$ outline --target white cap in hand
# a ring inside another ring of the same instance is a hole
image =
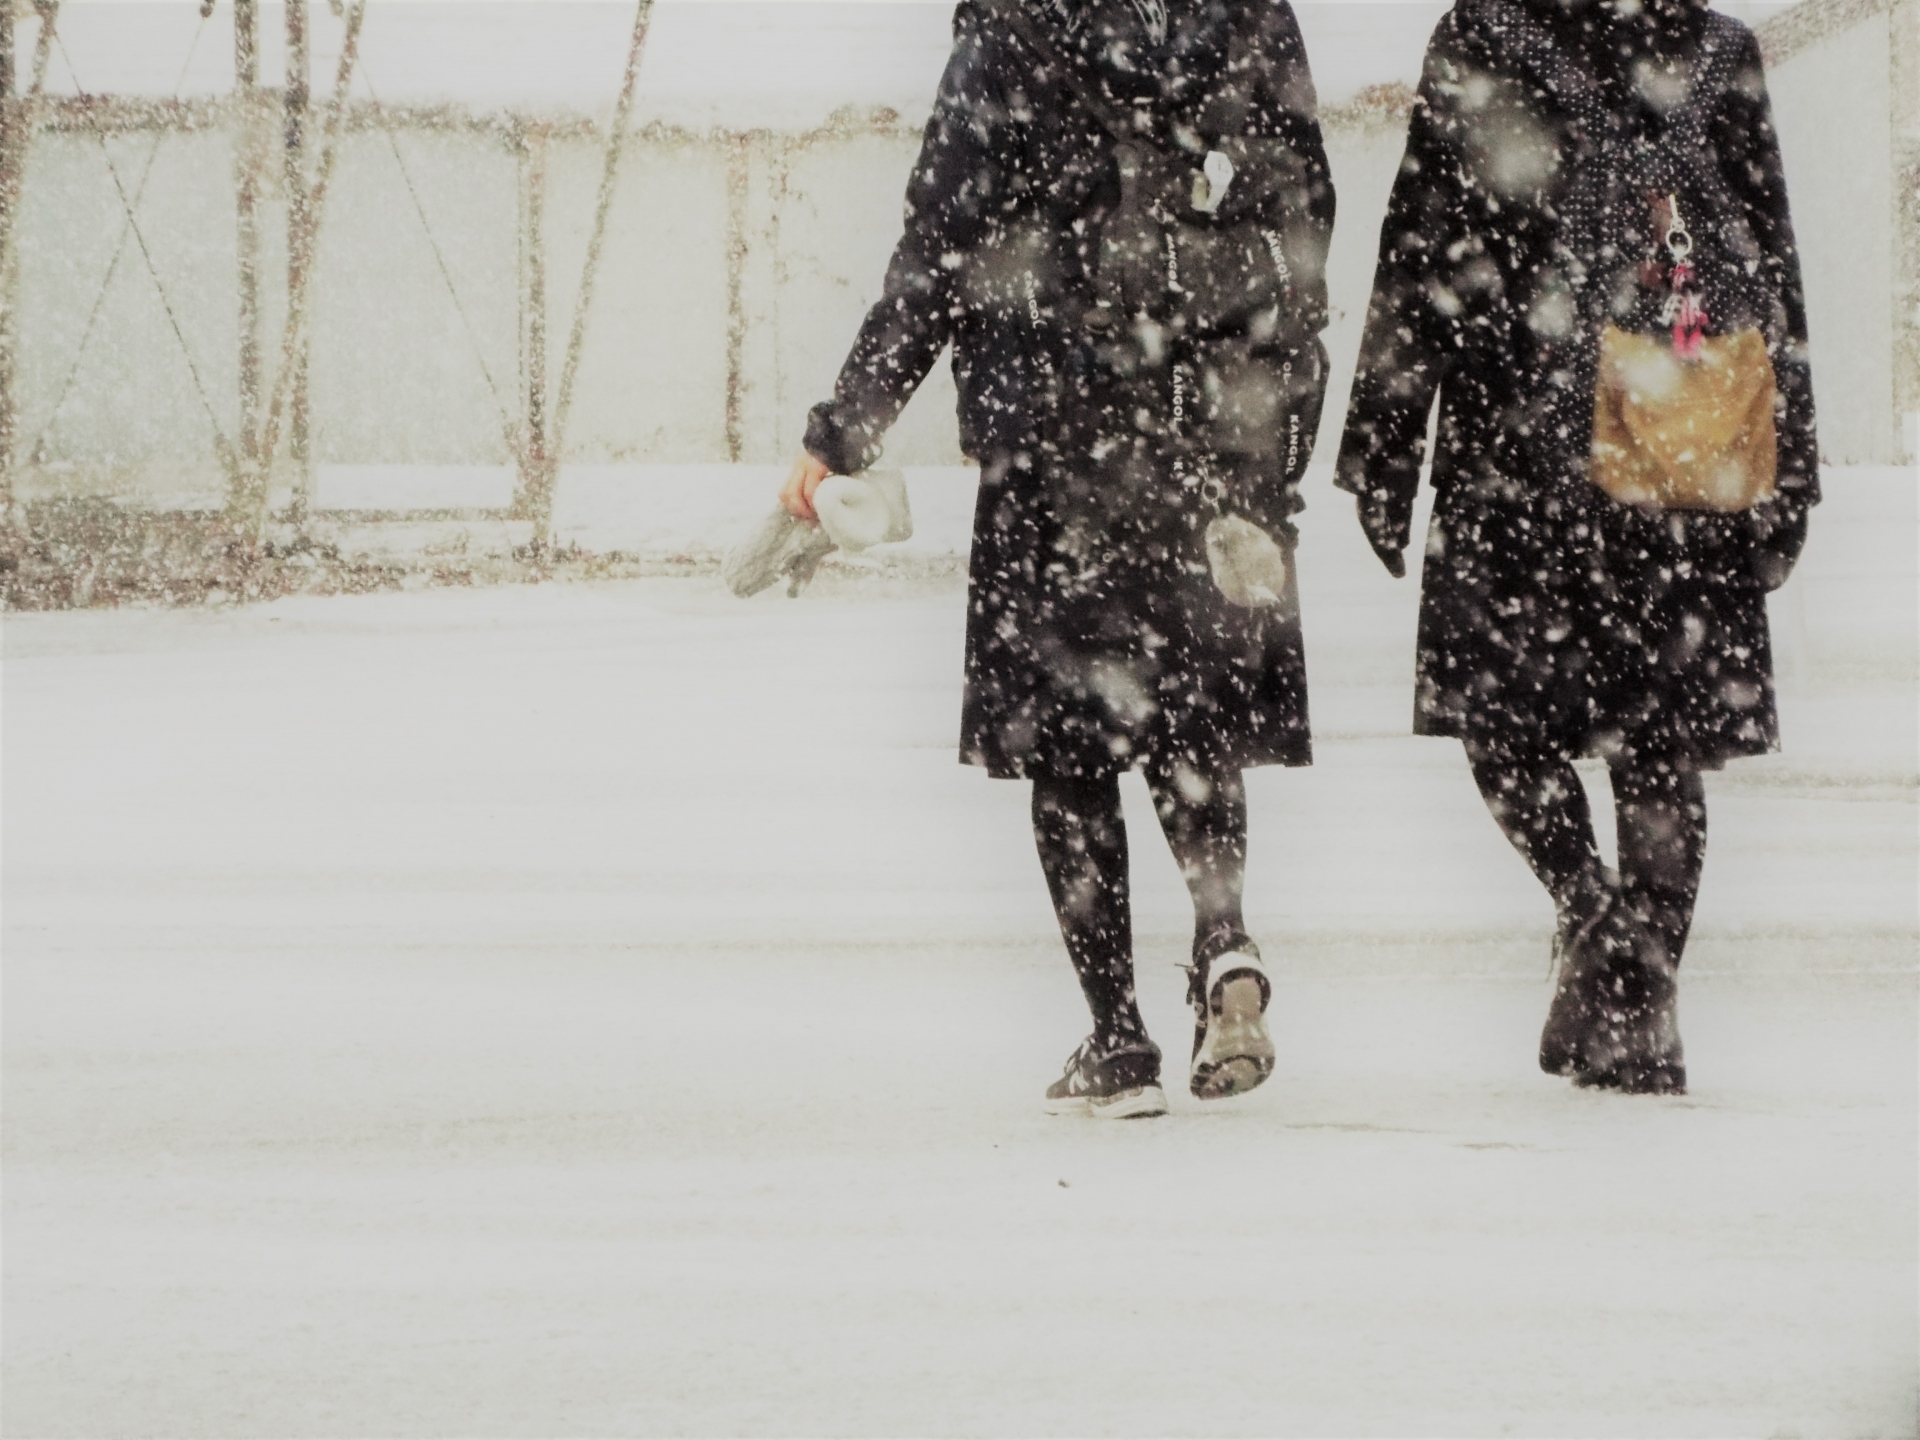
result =
[[[874,470],[856,476],[830,475],[819,484],[812,501],[824,532],[842,549],[853,554],[879,544],[912,538],[912,523],[903,476],[896,470]]]

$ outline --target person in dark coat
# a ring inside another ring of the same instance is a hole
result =
[[[1325,260],[1334,202],[1304,47],[1286,0],[961,0],[954,13],[954,46],[907,190],[904,234],[829,400],[815,407],[784,499],[791,514],[812,520],[811,492],[828,473],[855,473],[876,461],[883,436],[944,347],[952,344],[962,447],[981,467],[969,570],[961,759],[999,777],[1032,781],[1034,832],[1067,947],[1094,1017],[1094,1031],[1049,1095],[1051,1105],[1120,1115],[1163,1111],[1158,1051],[1148,1038],[1135,1001],[1120,772],[1140,767],[1196,903],[1194,1091],[1210,1098],[1255,1085],[1271,1070],[1272,1048],[1260,1016],[1271,989],[1240,912],[1246,837],[1244,767],[1310,763],[1303,645],[1291,564],[1272,605],[1229,604],[1211,574],[1203,532],[1211,512],[1246,519],[1291,555],[1298,495],[1324,393]],[[1075,91],[1069,65],[1099,104],[1129,115],[1152,153],[1261,150],[1289,182],[1249,169],[1227,189],[1255,207],[1295,297],[1282,333],[1257,346],[1256,362],[1286,390],[1259,443],[1215,458],[1204,502],[1179,483],[1178,437],[1157,423],[1084,445],[1063,437],[1057,408],[1074,372],[1079,319],[1088,312],[1102,225],[1121,200],[1114,136]],[[1010,21],[1003,5],[1019,5],[1053,51],[1053,64]],[[1085,498],[1106,518],[1089,546]]]
[[[1435,29],[1381,238],[1377,274],[1336,476],[1390,574],[1401,576],[1431,407],[1440,405],[1431,476],[1436,495],[1422,569],[1414,731],[1463,740],[1473,775],[1493,815],[1555,900],[1561,965],[1540,1063],[1581,1083],[1644,1091],[1685,1087],[1672,977],[1688,936],[1707,838],[1702,772],[1779,746],[1765,596],[1788,576],[1819,493],[1804,300],[1779,151],[1756,38],[1741,24],[1689,0],[1460,0]],[[1592,463],[1600,337],[1606,325],[1660,332],[1684,283],[1709,289],[1705,335],[1757,328],[1774,371],[1774,495],[1731,514],[1618,502],[1597,488]],[[1620,873],[1603,870],[1575,757],[1604,757],[1615,797]]]

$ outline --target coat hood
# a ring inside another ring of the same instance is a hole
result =
[[[1709,7],[1708,0],[1517,0],[1522,8],[1546,20],[1565,39],[1615,48],[1637,49],[1669,40],[1690,37],[1699,33]]]
[[[1685,20],[1709,8],[1709,0],[1516,0],[1522,7],[1551,19],[1607,25],[1646,26]]]
[[[1706,0],[1457,0],[1453,15],[1462,33],[1478,35],[1483,52],[1533,76],[1554,93],[1569,85],[1598,85],[1608,104],[1627,114],[1661,110],[1660,96],[1672,87],[1654,87],[1658,94],[1647,93],[1646,79],[1650,62],[1655,72],[1681,66],[1716,19]],[[1543,29],[1552,40],[1553,58],[1523,38],[1529,28]]]

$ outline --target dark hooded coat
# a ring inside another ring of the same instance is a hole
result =
[[[1779,745],[1764,594],[1786,578],[1819,492],[1804,300],[1779,151],[1755,37],[1737,21],[1683,0],[1460,0],[1434,32],[1381,240],[1376,280],[1335,482],[1359,497],[1362,524],[1390,569],[1406,543],[1435,393],[1440,409],[1431,476],[1437,495],[1422,568],[1415,732],[1459,737],[1490,753],[1546,750],[1708,766]],[[1740,301],[1709,317],[1708,333],[1752,323],[1765,335],[1777,382],[1778,497],[1740,515],[1669,512],[1614,503],[1587,479],[1599,327],[1653,303],[1649,193],[1680,187],[1703,275]]]
[[[961,758],[1001,776],[1107,774],[1150,759],[1211,765],[1307,764],[1310,751],[1297,593],[1281,609],[1241,610],[1226,604],[1209,578],[1202,537],[1208,513],[1180,501],[1150,445],[1131,463],[1089,467],[1087,454],[1064,455],[1055,409],[1075,355],[1073,314],[1090,286],[1086,253],[1119,195],[1112,136],[983,0],[962,0],[955,9],[953,50],[907,191],[905,232],[829,400],[812,411],[805,447],[835,471],[854,472],[878,458],[880,439],[946,344],[952,343],[963,450],[982,465],[970,563]],[[1148,109],[1160,135],[1182,135],[1196,155],[1232,136],[1284,140],[1294,183],[1256,192],[1300,284],[1288,344],[1259,358],[1294,387],[1267,453],[1226,456],[1214,466],[1226,509],[1255,521],[1291,550],[1298,491],[1324,396],[1325,261],[1334,203],[1303,44],[1286,0],[1059,0],[1050,8],[1030,0],[1030,12],[1118,110]],[[1097,566],[1071,558],[1061,487],[1067,472],[1103,488],[1110,525]]]

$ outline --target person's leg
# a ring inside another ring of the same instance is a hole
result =
[[[1202,1100],[1222,1099],[1255,1088],[1273,1072],[1276,1051],[1263,1017],[1271,993],[1270,982],[1256,946],[1247,935],[1241,908],[1247,850],[1247,808],[1242,774],[1232,767],[1204,770],[1185,762],[1149,765],[1146,776],[1160,823],[1190,892],[1196,913],[1189,1001],[1195,1007],[1196,1027],[1189,1072],[1190,1091]]]
[[[1599,875],[1601,867],[1590,807],[1583,787],[1569,759],[1544,752],[1518,756],[1496,755],[1468,747],[1469,766],[1482,797],[1497,824],[1548,891],[1563,921]]]
[[[1032,816],[1035,841],[1065,944],[1093,1018],[1095,1047],[1103,1051],[1145,1042],[1147,1033],[1137,1005],[1134,982],[1127,839],[1116,775],[1096,778],[1036,778],[1033,783]]]
[[[1672,969],[1658,952],[1665,947],[1622,899],[1620,882],[1600,865],[1588,801],[1569,761],[1542,755],[1518,758],[1469,753],[1475,778],[1495,819],[1555,899],[1560,920],[1554,997],[1541,1039],[1539,1063],[1549,1073],[1573,1077],[1576,1083],[1634,1091],[1679,1092],[1685,1089],[1684,1061],[1674,1017]]]
[[[1609,766],[1614,794],[1622,889],[1664,944],[1669,963],[1678,965],[1689,933],[1704,861],[1707,827],[1704,785],[1697,769],[1665,762],[1622,762]]]
[[[1148,767],[1146,778],[1160,825],[1192,898],[1195,914],[1194,963],[1203,964],[1222,951],[1234,948],[1247,939],[1242,909],[1248,825],[1244,782],[1237,768],[1205,773],[1185,764]]]

